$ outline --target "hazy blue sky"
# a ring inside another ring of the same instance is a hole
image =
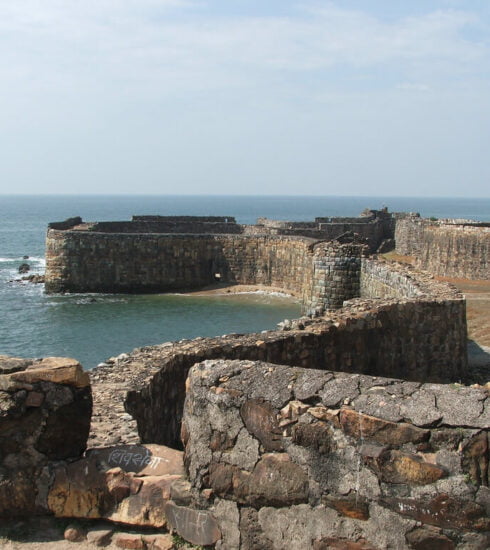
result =
[[[490,196],[490,0],[339,0],[335,1],[241,0],[0,0],[0,193],[125,193],[296,194]]]

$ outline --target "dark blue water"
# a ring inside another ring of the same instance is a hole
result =
[[[85,221],[128,220],[133,214],[186,215],[234,215],[239,223],[254,223],[257,217],[268,217],[273,219],[310,220],[317,216],[355,216],[367,207],[376,208],[387,206],[393,211],[418,211],[424,216],[466,218],[480,220],[490,220],[490,199],[429,199],[381,197],[336,197],[126,196],[0,196],[0,354],[38,357],[50,355],[62,355],[76,357],[89,369],[106,358],[141,346],[200,336],[213,336],[234,332],[242,333],[272,328],[281,320],[299,315],[300,305],[284,297],[248,295],[214,297],[166,295],[135,296],[121,295],[81,295],[45,296],[41,285],[11,283],[24,256],[28,254],[31,273],[44,272],[44,242],[47,223],[80,215]]]

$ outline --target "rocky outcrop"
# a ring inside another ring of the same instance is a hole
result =
[[[305,369],[247,361],[206,361],[190,369],[182,432],[185,449],[185,463],[196,502],[214,515],[222,532],[221,549],[351,548],[359,550],[393,548],[486,548],[489,541],[490,490],[488,486],[490,410],[488,392],[482,388],[408,382],[403,380]],[[229,528],[230,522],[239,527],[238,545],[236,532]]]
[[[158,445],[122,445],[86,450],[92,410],[92,398],[89,376],[74,359],[52,358],[37,360],[0,356],[0,518],[51,514],[61,518],[104,519],[119,523],[143,527],[164,528],[168,525],[165,507],[170,501],[172,506],[188,505],[190,501],[189,487],[184,477],[182,452]],[[174,522],[180,525],[182,513],[170,514]],[[210,525],[213,519],[206,511],[203,516],[209,516]]]
[[[88,376],[76,360],[63,358],[48,358],[40,360],[23,359],[0,356],[0,516],[30,515],[36,513],[46,511],[46,489],[49,477],[49,464],[55,461],[79,457],[85,450],[89,431],[92,406],[91,390]]]
[[[54,465],[52,471],[52,480],[47,492],[47,504],[49,511],[57,517],[105,519],[122,524],[162,528],[168,526],[164,506],[173,497],[188,502],[188,490],[183,475],[182,452],[156,445],[125,445],[90,450],[83,459],[68,463],[64,462]]]

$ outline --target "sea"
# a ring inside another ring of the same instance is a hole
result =
[[[282,220],[305,221],[320,216],[357,216],[363,209],[388,207],[390,211],[418,212],[425,217],[470,219],[484,221],[490,220],[490,199],[312,196],[156,196],[62,195],[50,196],[0,195],[0,354],[28,357],[64,356],[77,358],[87,370],[108,358],[130,352],[135,348],[204,336],[218,336],[223,334],[257,332],[275,328],[279,321],[300,316],[300,304],[291,297],[271,294],[204,295],[160,294],[143,295],[89,294],[45,295],[44,285],[16,281],[20,264],[28,262],[31,274],[44,273],[45,265],[44,249],[47,223],[81,215],[84,221],[129,220],[132,215],[219,215],[234,216],[239,223],[252,224],[260,217]]]

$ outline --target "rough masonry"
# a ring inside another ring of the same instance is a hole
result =
[[[397,379],[312,370],[248,361],[204,361],[190,370],[182,433],[185,450],[184,460],[196,501],[215,516],[223,534],[218,548],[247,550],[354,549],[358,550],[411,549],[485,549],[490,542],[489,437],[490,415],[488,393],[481,388],[407,382]]]
[[[449,277],[472,279],[490,279],[490,224],[485,222],[480,223],[462,220],[433,220],[421,218],[417,215],[410,215],[397,220],[395,235],[397,253],[414,257],[418,267],[439,275]]]
[[[0,358],[0,517],[49,513],[58,517],[103,518],[117,523],[174,530],[191,543],[228,550],[343,549],[354,550],[411,549],[485,550],[490,544],[489,439],[490,417],[488,387],[466,386],[466,322],[464,298],[457,290],[412,267],[383,261],[371,252],[392,247],[396,235],[398,251],[431,261],[429,239],[417,217],[368,211],[359,218],[317,219],[313,222],[278,222],[262,219],[254,226],[241,226],[231,217],[179,217],[135,216],[131,222],[84,223],[79,217],[51,225],[47,235],[47,292],[82,291],[141,292],[194,288],[215,282],[261,284],[282,288],[301,297],[307,316],[283,323],[281,330],[183,341],[142,348],[109,361],[90,374],[93,381],[116,389],[107,416],[117,431],[126,411],[136,420],[140,443],[121,425],[117,445],[93,448],[103,440],[95,435],[91,449],[85,452],[92,402],[89,379],[75,360]],[[454,269],[485,271],[486,259],[474,248],[457,256]],[[471,239],[485,242],[485,231],[473,227]],[[101,403],[96,400],[92,431],[97,429]]]

